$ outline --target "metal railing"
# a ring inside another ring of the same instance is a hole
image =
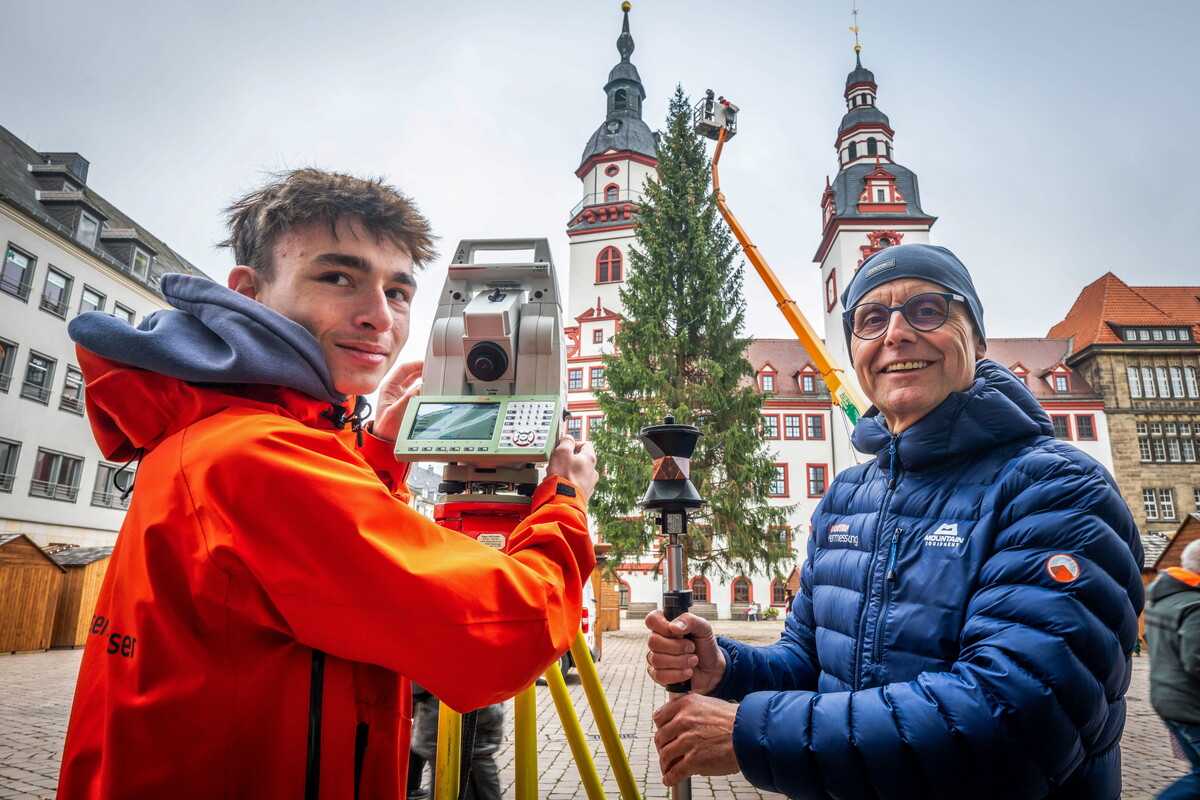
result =
[[[31,481],[30,495],[70,502],[75,502],[78,495],[78,487],[70,485],[37,480]]]
[[[6,275],[0,278],[0,290],[15,296],[23,301],[27,300],[30,292],[30,284],[20,281],[14,281]]]
[[[0,473],[0,492],[11,492],[15,481],[15,474],[8,474]]]
[[[9,374],[0,373],[0,392],[6,392],[9,390],[11,382],[11,375]]]
[[[94,491],[92,495],[91,505],[96,506],[118,509],[127,509],[129,505],[129,499],[123,498],[122,493],[117,493],[113,491]]]
[[[70,397],[64,394],[61,399],[59,409],[67,411],[79,415],[83,415],[85,406],[83,399],[79,397]]]
[[[66,299],[62,299],[57,302],[43,295],[40,304],[40,308],[61,318],[65,319],[68,307],[68,303]]]
[[[641,204],[645,196],[644,192],[629,190],[622,188],[617,193],[616,199],[609,199],[606,192],[589,193],[570,211],[569,217],[572,221],[578,213],[588,207],[627,203]]]
[[[51,394],[51,389],[34,384],[27,381],[22,384],[21,396],[47,405]]]

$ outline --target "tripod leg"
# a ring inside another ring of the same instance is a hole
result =
[[[536,733],[536,696],[535,689],[532,685],[515,697],[514,755],[515,767],[515,800],[537,800],[538,782],[538,773]]]
[[[562,673],[557,663],[553,663],[545,674],[547,682],[583,784],[589,800],[605,800],[605,795],[591,754],[584,740],[583,731],[568,693]]]
[[[625,749],[621,744],[613,716],[585,639],[580,633],[571,646],[571,652],[591,709],[619,787],[622,800],[641,800]]]
[[[456,800],[459,794],[461,762],[461,740],[462,734],[461,715],[442,702],[439,707],[437,757],[434,778],[436,800]]]

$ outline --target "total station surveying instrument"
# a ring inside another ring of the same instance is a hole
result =
[[[532,495],[540,479],[539,468],[547,462],[558,441],[564,414],[566,348],[557,280],[547,239],[461,240],[454,253],[436,313],[424,363],[422,393],[408,403],[395,446],[398,460],[445,463],[434,521],[504,552],[511,532],[531,511]],[[641,798],[583,634],[577,636],[570,650],[621,793],[626,800]],[[439,712],[438,751],[434,782],[437,800],[454,800],[466,786],[474,722],[442,704]],[[515,701],[515,797],[519,800],[536,800],[538,792],[535,688],[530,686]],[[603,800],[605,794],[557,662],[544,675],[589,799]],[[503,251],[532,252],[531,259],[515,263],[497,263],[481,259]]]

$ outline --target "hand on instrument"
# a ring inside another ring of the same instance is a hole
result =
[[[598,474],[596,470],[596,457],[592,443],[576,443],[571,436],[563,435],[552,452],[547,467],[547,476],[555,475],[570,481],[582,490],[585,502],[591,496],[598,481]]]
[[[691,679],[691,691],[705,696],[719,683],[726,669],[725,653],[717,646],[711,624],[707,620],[687,612],[672,621],[668,621],[661,610],[654,610],[646,617],[645,622],[650,631],[647,655],[648,673],[655,682],[663,686]]]
[[[673,786],[694,775],[707,776],[726,775],[738,772],[739,767],[733,747],[732,734],[738,708],[736,704],[694,694],[685,694],[674,699],[654,712],[653,719],[658,730],[655,735],[655,744],[659,754],[663,783],[667,786]]]
[[[423,361],[402,363],[380,386],[378,397],[378,412],[371,429],[373,435],[389,441],[395,441],[409,400],[420,392]]]

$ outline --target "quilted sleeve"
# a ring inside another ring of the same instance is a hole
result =
[[[1050,448],[1007,465],[987,497],[996,525],[994,544],[969,601],[957,661],[943,671],[922,673],[914,680],[854,692],[760,691],[745,696],[740,705],[733,735],[741,771],[757,786],[798,798],[1040,798],[1065,782],[1087,756],[1115,760],[1124,718],[1124,698],[1143,594],[1140,576],[1141,547],[1130,514],[1105,470]],[[1052,556],[1068,556],[1077,569],[1055,575],[1050,568]]]

